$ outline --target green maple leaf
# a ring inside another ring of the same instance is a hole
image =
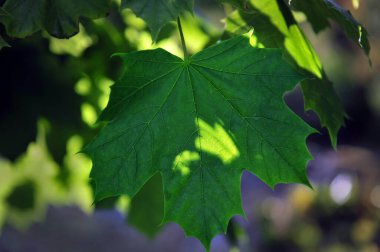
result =
[[[339,98],[334,89],[332,84],[328,79],[324,71],[319,58],[313,47],[293,17],[291,12],[282,0],[250,0],[248,4],[248,9],[233,12],[226,20],[226,30],[225,37],[233,36],[237,34],[244,34],[253,28],[256,47],[278,48],[284,49],[288,54],[300,68],[315,76],[315,79],[305,79],[302,83],[302,89],[304,94],[305,106],[305,110],[313,110],[318,114],[322,126],[328,129],[332,144],[335,148],[337,144],[337,136],[340,129],[344,124],[345,112]]]
[[[193,0],[124,0],[124,5],[129,8],[139,17],[145,20],[152,34],[153,41],[156,41],[161,28],[169,22],[177,19],[180,14],[186,11],[192,12],[193,6]]]
[[[314,31],[318,33],[326,28],[330,27],[330,20],[335,21],[349,38],[356,42],[363,50],[368,57],[370,50],[370,46],[369,41],[367,37],[367,32],[365,28],[354,18],[350,12],[331,0],[311,0],[307,1],[303,0],[292,0],[290,3],[293,8],[299,11],[304,12],[308,20],[312,26]]]
[[[122,194],[133,197],[149,179],[159,171],[162,175],[165,199],[164,222],[174,221],[181,225],[187,234],[199,238],[207,249],[211,240],[218,233],[225,232],[229,219],[236,214],[244,215],[241,205],[240,178],[244,169],[250,171],[272,187],[279,183],[297,182],[309,185],[304,165],[311,158],[304,141],[314,130],[293,113],[283,101],[283,94],[292,89],[305,77],[294,70],[283,57],[280,49],[258,49],[251,46],[245,36],[239,36],[220,43],[192,56],[185,61],[161,49],[142,51],[118,55],[125,61],[124,73],[112,88],[110,101],[100,119],[110,121],[84,150],[94,161],[91,176],[95,183],[96,200]]]
[[[46,29],[52,36],[59,38],[68,38],[79,32],[79,17],[94,18],[98,18],[104,16],[107,12],[109,8],[110,0],[6,0],[2,8],[9,15],[0,15],[0,22],[5,25],[8,35],[14,37],[23,38],[36,32],[42,29]]]

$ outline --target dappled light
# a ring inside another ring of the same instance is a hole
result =
[[[94,42],[92,38],[87,34],[84,27],[80,25],[80,31],[76,36],[69,40],[66,40],[58,39],[48,35],[45,36],[48,37],[50,44],[50,49],[53,53],[61,55],[62,54],[67,54],[71,55],[75,57],[80,57],[86,49],[90,47]]]
[[[127,24],[131,24],[124,31],[125,38],[136,44],[138,50],[144,50],[162,48],[171,53],[179,57],[182,57],[182,50],[176,33],[173,33],[170,37],[161,39],[157,43],[153,43],[151,35],[146,29],[146,24],[142,19],[138,18],[130,11],[126,10],[123,14]],[[189,44],[188,49],[191,54],[201,51],[210,41],[210,34],[216,36],[218,33],[216,29],[211,25],[203,23],[201,19],[195,18],[191,14],[186,14],[182,19],[182,25],[188,39],[196,38],[193,43]],[[165,29],[173,29],[173,27],[168,25]]]
[[[89,176],[91,168],[91,160],[83,154],[79,154],[83,147],[84,143],[83,138],[77,135],[74,135],[68,140],[67,145],[67,150],[66,154],[64,158],[64,167],[67,173],[66,197],[66,201],[79,206],[85,211],[88,212],[92,211],[93,195],[92,189],[88,182],[89,182]]]
[[[95,109],[91,104],[87,103],[83,103],[81,106],[82,119],[87,125],[92,126],[94,125],[98,117]]]
[[[186,176],[190,175],[191,171],[191,167],[190,169],[192,163],[200,160],[200,156],[199,152],[183,151],[182,153],[178,154],[175,158],[173,165],[173,171],[179,172],[182,176]]]
[[[29,185],[34,189],[29,189],[28,192],[32,190],[33,194],[24,196],[31,198],[32,204],[24,211],[17,205],[13,206],[12,204],[14,201],[9,198],[12,195],[6,196],[4,203],[5,209],[3,218],[8,222],[20,228],[25,228],[35,221],[42,219],[47,206],[50,203],[59,203],[64,195],[64,189],[59,183],[55,182],[55,178],[58,174],[58,167],[54,161],[51,158],[46,147],[45,136],[47,128],[46,122],[41,121],[39,124],[39,130],[36,143],[29,144],[26,154],[18,159],[15,164],[12,164],[12,171],[7,180],[7,187],[2,189],[12,193],[12,188],[18,188],[21,193],[22,188]],[[26,197],[24,201],[28,200]]]
[[[0,163],[1,176],[3,180],[0,187],[0,224],[4,222],[26,230],[34,222],[42,220],[49,205],[59,205],[74,204],[82,207],[83,210],[89,211],[93,200],[91,188],[88,184],[88,178],[91,162],[85,157],[77,154],[83,144],[83,140],[78,136],[71,138],[68,142],[64,165],[67,170],[67,186],[58,180],[58,177],[60,168],[51,157],[46,146],[46,132],[48,128],[48,122],[41,120],[39,123],[37,141],[29,144],[26,153],[13,163],[3,160]]]
[[[212,126],[207,123],[200,118],[195,120],[199,125],[199,135],[195,141],[195,147],[200,151],[205,152],[214,156],[218,158],[226,165],[231,164],[235,159],[239,157],[239,152],[234,142],[231,137],[226,131],[220,123],[216,123]]]
[[[91,81],[88,77],[84,77],[80,79],[79,79],[77,83],[76,83],[74,88],[76,93],[79,95],[84,95],[82,96],[88,95],[91,91],[92,86]]]

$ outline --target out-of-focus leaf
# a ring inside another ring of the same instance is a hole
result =
[[[209,44],[219,39],[220,33],[219,29],[211,25],[207,22],[203,20],[199,17],[187,13],[181,17],[181,21],[183,30],[185,37],[189,39],[189,43],[187,43],[187,47],[189,54],[193,54],[198,52],[205,48]],[[175,34],[175,38],[179,39],[177,34]]]
[[[8,35],[14,37],[23,38],[40,30],[46,30],[53,36],[59,38],[68,38],[79,32],[79,18],[83,17],[92,19],[101,17],[105,15],[109,9],[111,0],[6,0],[2,8],[8,15],[0,15],[0,22],[4,24]]]
[[[305,99],[305,110],[311,109],[315,111],[319,116],[322,126],[329,130],[330,138],[333,146],[335,147],[337,142],[337,135],[339,130],[344,124],[345,113],[339,98],[335,92],[331,83],[328,79],[324,72],[320,61],[314,49],[294,19],[291,13],[287,7],[281,0],[277,1],[269,0],[250,0],[249,7],[249,11],[245,11],[241,10],[233,12],[226,20],[226,37],[244,33],[253,28],[254,29],[251,41],[257,47],[282,48],[286,51],[299,67],[308,72],[316,77],[314,80],[306,79],[302,82],[302,87]]]
[[[18,210],[24,210],[26,211],[30,209],[33,209],[35,205],[35,196],[36,192],[34,182],[26,180],[21,183],[13,188],[12,192],[7,196],[6,201],[9,206]]]
[[[153,41],[156,41],[159,33],[163,26],[169,22],[177,19],[177,18],[182,12],[188,11],[192,13],[193,9],[193,0],[123,0],[125,7],[132,9],[135,14],[145,20],[150,30],[152,35]]]
[[[249,0],[218,0],[222,3],[228,3],[234,6],[236,6],[240,8],[244,8],[243,9],[247,7],[247,2],[249,2]]]
[[[9,195],[9,191],[11,183],[10,178],[12,175],[12,163],[0,157],[0,231],[4,223],[6,217],[6,213],[7,209],[5,205],[5,201],[7,196]]]
[[[304,76],[296,71],[283,59],[281,50],[253,48],[246,37],[238,36],[199,52],[185,61],[161,49],[142,51],[121,55],[125,65],[122,77],[112,88],[110,102],[100,118],[109,122],[98,135],[84,150],[93,159],[93,168],[90,176],[95,182],[95,194],[97,200],[123,194],[133,197],[154,173],[160,172],[163,178],[165,201],[165,222],[174,221],[181,225],[187,234],[198,237],[207,249],[211,240],[218,233],[225,232],[229,219],[236,214],[242,214],[240,188],[240,177],[244,168],[255,174],[272,187],[279,183],[299,182],[309,185],[305,170],[306,162],[311,158],[305,143],[306,137],[315,131],[288,109],[283,100],[284,93],[292,89]]]
[[[351,39],[361,47],[368,57],[370,50],[370,46],[369,41],[367,37],[367,30],[354,18],[350,12],[339,5],[332,0],[291,0],[291,5],[295,10],[303,12],[312,26],[315,32],[319,32],[324,29],[330,27],[330,20],[335,21],[350,39]]]
[[[91,206],[93,202],[93,193],[89,181],[89,176],[91,168],[91,161],[85,156],[77,153],[82,149],[83,145],[83,139],[78,136],[72,136],[67,143],[67,152],[64,158],[64,166],[67,172],[67,181],[65,198],[65,202],[70,204],[74,204],[81,207],[82,210],[89,212],[92,208]]]
[[[162,179],[159,173],[155,174],[133,198],[130,204],[130,208],[128,214],[128,223],[135,227],[139,230],[151,237],[160,231],[162,222],[164,215],[164,197],[163,190]]]
[[[71,55],[75,57],[80,57],[84,51],[88,48],[93,44],[93,40],[86,32],[84,28],[85,27],[80,26],[80,31],[76,36],[72,37],[69,39],[64,40],[49,36],[48,38],[50,43],[50,49],[53,53],[61,55],[62,54],[66,54]]]
[[[3,39],[1,35],[0,36],[0,50],[4,47],[9,47],[9,44]]]
[[[68,144],[68,151],[64,160],[67,171],[68,181],[66,188],[58,178],[60,168],[51,157],[47,149],[45,138],[47,126],[47,122],[41,120],[39,123],[37,141],[29,145],[25,154],[19,158],[13,164],[7,161],[0,159],[0,228],[4,222],[21,229],[27,228],[30,224],[43,218],[47,208],[50,205],[57,205],[74,204],[79,206],[84,210],[89,211],[93,202],[91,189],[88,182],[88,177],[91,164],[90,160],[86,156],[76,154],[82,147],[80,138],[76,137],[71,138]]]
[[[50,156],[46,148],[45,137],[46,124],[40,122],[38,135],[36,143],[31,143],[28,147],[27,152],[12,165],[12,171],[7,178],[7,187],[2,189],[6,191],[3,201],[5,207],[4,216],[5,220],[12,225],[21,228],[25,228],[31,223],[42,218],[48,204],[58,203],[61,201],[64,194],[63,188],[54,180],[58,173],[59,169],[57,165]],[[27,201],[33,200],[27,207],[27,202],[19,202],[20,199]],[[28,187],[33,188],[33,194],[29,191],[25,191]]]
[[[322,79],[315,79],[311,80],[309,79],[302,82],[301,85],[304,95],[305,109],[315,111],[319,117],[322,127],[326,127],[328,130],[331,142],[333,147],[336,148],[337,144],[339,130],[345,125],[345,121],[346,115],[343,105],[341,102],[339,97],[334,89],[333,84],[326,76],[324,71]]]

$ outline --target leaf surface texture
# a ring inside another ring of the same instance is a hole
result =
[[[283,94],[292,89],[305,77],[293,69],[283,57],[280,49],[260,49],[252,47],[246,37],[239,36],[220,43],[194,55],[185,61],[161,49],[137,52],[119,55],[124,61],[124,73],[112,88],[110,101],[100,119],[109,122],[83,151],[90,155],[93,161],[92,178],[95,182],[97,200],[125,193],[133,197],[156,172],[160,172],[163,180],[165,200],[164,222],[174,221],[181,225],[187,234],[198,238],[208,249],[211,239],[218,233],[225,232],[229,219],[236,214],[244,215],[241,205],[240,180],[243,169],[252,172],[273,188],[278,183],[298,182],[309,185],[305,168],[310,156],[305,143],[306,137],[315,131],[293,113],[283,101]]]

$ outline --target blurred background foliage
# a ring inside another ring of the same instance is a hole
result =
[[[91,247],[96,251],[203,251],[202,247],[197,240],[185,237],[177,225],[160,226],[163,211],[160,175],[154,176],[132,201],[127,197],[111,198],[93,205],[92,184],[88,179],[92,162],[78,151],[95,135],[102,125],[95,121],[107,103],[110,87],[121,71],[121,62],[114,53],[161,47],[179,56],[182,52],[175,24],[168,24],[160,34],[157,43],[153,44],[146,24],[127,9],[120,11],[116,2],[107,17],[93,21],[83,19],[79,34],[67,40],[59,40],[42,31],[22,40],[9,40],[1,26],[0,35],[13,45],[0,50],[0,225],[2,229],[0,239],[0,251],[89,251]],[[337,152],[332,151],[326,131],[321,129],[316,116],[312,112],[304,113],[302,97],[298,89],[287,96],[288,106],[324,134],[309,137],[309,145],[315,160],[310,162],[308,171],[316,191],[300,186],[278,186],[274,192],[249,173],[242,176],[243,205],[248,220],[237,217],[230,222],[227,235],[218,236],[213,241],[211,249],[215,251],[367,251],[380,251],[380,133],[380,15],[380,2],[376,0],[349,1],[340,0],[340,4],[353,12],[354,16],[367,28],[372,47],[370,55],[372,63],[370,68],[366,55],[335,26],[316,35],[309,24],[302,22],[302,27],[316,49],[327,73],[335,84],[349,116],[346,127],[341,130]],[[186,14],[182,21],[189,52],[194,53],[218,41],[222,35],[224,25],[220,20],[232,10],[210,1],[198,1],[194,16]],[[295,13],[299,22],[305,19],[300,13]],[[127,218],[129,225],[123,225]]]

